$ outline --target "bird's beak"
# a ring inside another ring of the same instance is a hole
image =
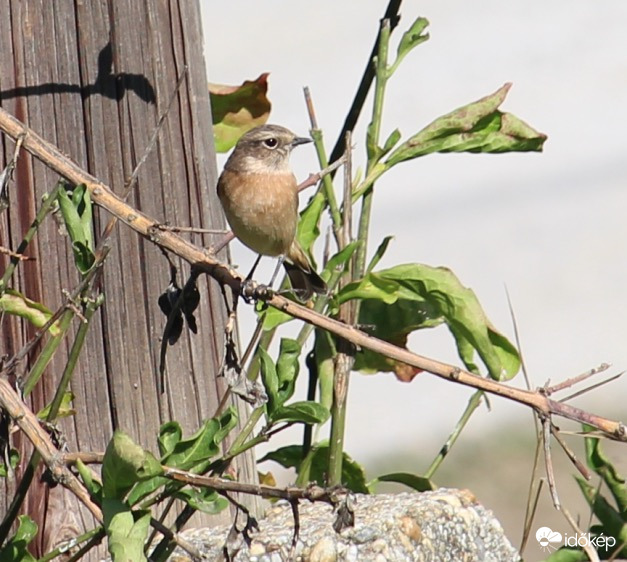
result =
[[[291,146],[294,147],[299,145],[308,143],[312,142],[312,139],[304,137],[297,137],[291,142]]]

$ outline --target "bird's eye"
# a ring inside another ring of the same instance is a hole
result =
[[[271,149],[272,149],[276,148],[278,144],[278,140],[276,138],[272,137],[271,138],[265,139],[263,142],[265,146]]]

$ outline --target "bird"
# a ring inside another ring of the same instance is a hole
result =
[[[241,136],[226,163],[217,183],[217,193],[228,223],[236,238],[259,255],[247,279],[251,278],[261,255],[279,257],[289,278],[294,294],[302,301],[309,301],[314,293],[327,294],[327,285],[315,270],[306,254],[296,239],[296,232],[298,221],[298,192],[296,178],[289,165],[290,152],[297,146],[311,142],[309,138],[299,137],[283,126],[267,124],[252,129]]]

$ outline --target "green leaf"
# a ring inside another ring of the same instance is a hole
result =
[[[28,545],[36,535],[38,529],[37,525],[31,518],[26,515],[19,515],[17,519],[18,521],[18,527],[14,536],[10,538],[3,548],[0,549],[0,559],[3,562],[35,562],[36,559],[28,552]]]
[[[329,418],[330,414],[329,409],[318,403],[313,401],[301,401],[281,406],[274,411],[270,419],[273,424],[281,421],[299,423],[314,424],[323,423]]]
[[[577,482],[586,500],[592,509],[593,513],[602,524],[603,533],[606,537],[611,536],[615,538],[617,545],[623,545],[627,544],[627,517],[620,513],[601,495],[596,487],[590,485],[582,477],[576,477]],[[627,546],[624,546],[620,552],[623,557],[627,556]]]
[[[310,255],[312,247],[320,234],[319,226],[322,214],[326,206],[326,199],[323,193],[319,191],[312,197],[305,208],[300,215],[300,219],[298,224],[296,238],[301,247],[306,253]]]
[[[614,498],[620,512],[625,513],[627,518],[627,488],[625,478],[621,475],[601,448],[601,440],[593,437],[585,437],[585,447],[588,466],[598,474],[608,487]],[[594,429],[590,426],[584,426],[584,430],[590,431]]]
[[[589,560],[588,556],[583,550],[568,548],[562,548],[552,553],[549,557],[545,559],[545,562],[583,562]]]
[[[57,414],[55,419],[60,419],[66,417],[71,416],[76,414],[76,410],[71,407],[71,404],[74,399],[74,394],[70,391],[66,391],[63,395],[61,401]],[[37,417],[41,420],[45,421],[49,419],[48,418],[50,411],[50,403],[37,413]]]
[[[367,127],[366,142],[367,153],[367,157],[369,162],[374,161],[378,161],[382,154],[382,149],[377,146],[375,137],[374,128],[374,123],[370,122]]]
[[[386,236],[379,245],[366,269],[366,273],[370,273],[378,264],[384,255],[387,250],[390,241],[395,237],[391,236]]]
[[[361,241],[357,240],[348,244],[329,259],[324,269],[324,272],[329,272],[329,278],[335,271],[342,273],[347,270],[347,265],[359,246],[361,245]]]
[[[410,473],[404,473],[392,473],[380,476],[375,479],[368,484],[369,489],[372,493],[375,484],[379,482],[392,482],[402,484],[416,491],[421,492],[434,490],[437,488],[433,482],[427,478]]]
[[[182,430],[180,424],[176,421],[171,421],[161,425],[158,439],[158,443],[160,454],[162,458],[171,453],[172,453],[176,444],[180,442],[182,438]]]
[[[93,479],[92,473],[86,465],[79,459],[78,459],[75,464],[77,470],[85,486],[89,492],[91,496],[101,499],[102,497],[102,487],[101,483]]]
[[[102,467],[103,493],[103,498],[112,498],[123,499],[133,486],[138,482],[146,480],[162,473],[161,465],[152,454],[133,442],[130,436],[121,431],[116,430],[106,449]]]
[[[469,370],[479,373],[473,361],[476,352],[487,368],[491,377],[497,380],[511,379],[520,369],[520,359],[514,346],[492,326],[482,309],[473,291],[463,286],[449,269],[418,264],[404,264],[389,269],[369,273],[360,281],[348,285],[341,290],[337,298],[338,304],[354,298],[362,299],[359,320],[359,324],[372,326],[372,334],[396,345],[405,346],[408,334],[418,329],[433,327],[445,322],[455,338],[460,356]],[[356,356],[355,369],[366,372],[393,371],[403,380],[409,380],[418,372],[413,367],[393,361],[371,352],[359,351]]]
[[[547,136],[538,132],[513,115],[499,111],[498,108],[504,100],[512,84],[506,84],[494,93],[437,119],[397,148],[384,163],[389,167],[401,162],[436,152],[473,152],[496,153],[515,151],[541,151]]]
[[[429,38],[429,34],[422,35],[423,32],[429,24],[427,19],[419,17],[414,22],[408,31],[404,33],[398,46],[397,53],[397,57],[401,58],[418,45],[428,40]]]
[[[270,418],[273,413],[281,404],[279,393],[279,383],[275,365],[268,353],[261,347],[259,347],[259,354],[261,378],[269,401],[266,404],[266,410]]]
[[[221,453],[220,444],[237,423],[237,414],[233,407],[229,407],[220,417],[207,420],[195,434],[186,439],[182,439],[182,433],[178,422],[170,422],[162,425],[159,437],[159,447],[162,455],[161,464],[199,474],[206,472],[216,456]],[[170,480],[158,475],[135,485],[128,497],[128,504],[134,505],[163,486],[168,486],[172,484]]]
[[[268,86],[267,80],[269,73],[263,73],[255,80],[251,81],[247,80],[238,86],[231,86],[215,84],[209,84],[210,99],[213,122],[214,139],[217,152],[226,152],[231,149],[242,135],[252,128],[262,125],[267,122],[271,108],[271,104],[266,95]]]
[[[364,468],[350,457],[345,451],[343,457],[341,483],[353,492],[368,494],[369,492],[366,481],[365,472]],[[328,472],[328,466],[329,448],[327,444],[317,446],[312,449],[312,459],[307,480],[310,482],[315,482],[322,486],[326,485],[326,476]],[[304,485],[306,482],[296,482],[300,485]]]
[[[93,213],[90,192],[87,188],[86,184],[79,184],[74,189],[72,195],[72,201],[80,218],[81,223],[84,236],[83,240],[87,248],[91,251],[94,249],[93,231],[92,226],[93,222]]]
[[[20,458],[19,451],[18,453],[17,449],[11,448],[9,451],[8,456],[11,472],[14,472],[19,462]],[[9,469],[4,462],[0,462],[0,478],[6,478],[9,473]]]
[[[303,486],[310,482],[315,482],[322,486],[326,485],[325,481],[328,470],[328,463],[329,449],[328,444],[322,444],[313,447],[304,460],[302,446],[287,446],[266,454],[259,462],[270,460],[274,461],[287,468],[295,467],[300,475],[296,485]],[[365,477],[365,472],[362,466],[351,458],[348,454],[343,453],[342,484],[356,493],[369,493]]]
[[[4,293],[0,297],[0,314],[5,313],[21,317],[28,321],[37,328],[43,327],[53,315],[51,311],[43,305],[29,299],[19,292],[13,289],[7,288]],[[58,322],[54,322],[48,330],[53,337],[59,334],[59,329]]]
[[[288,322],[294,320],[294,317],[288,314],[283,311],[273,307],[267,307],[262,301],[256,304],[256,311],[262,319],[262,327],[263,331],[268,331],[273,330],[280,325]]]
[[[83,183],[74,188],[70,197],[65,189],[59,189],[58,194],[58,202],[72,245],[76,266],[82,274],[86,274],[91,268],[95,261],[92,226],[92,206],[89,191]]]
[[[299,466],[303,459],[303,450],[301,445],[291,445],[289,446],[282,447],[274,451],[268,453],[257,462],[259,463],[271,460],[286,468],[295,468]]]
[[[129,493],[126,499],[126,503],[131,506],[137,506],[143,499],[152,494],[160,488],[164,488],[172,485],[172,480],[162,476],[156,476],[154,477],[136,484]]]
[[[279,356],[276,365],[276,372],[278,380],[278,391],[280,403],[283,404],[293,396],[296,380],[298,376],[300,365],[299,361],[301,350],[300,344],[295,340],[287,338],[282,338],[280,343]]]
[[[401,137],[400,129],[395,129],[390,135],[385,142],[383,147],[381,156],[383,156],[390,152],[394,146],[398,143]]]
[[[177,441],[171,451],[162,457],[161,463],[168,466],[196,473],[201,473],[211,464],[211,459],[220,453],[220,443],[237,423],[237,415],[235,409],[231,406],[219,417],[206,420],[202,427],[191,437]]]
[[[229,506],[229,501],[214,490],[209,488],[184,488],[174,493],[174,497],[178,498],[185,502],[191,507],[204,513],[213,514],[218,514]]]
[[[335,368],[335,363],[336,349],[331,335],[327,331],[316,330],[315,335],[314,349],[319,389],[319,403],[326,408],[330,410],[333,402],[333,387]]]
[[[133,511],[123,502],[116,498],[105,498],[103,502],[103,519],[108,538],[108,550],[112,557],[113,562],[141,562],[147,560],[144,551],[144,546],[147,539],[151,516],[150,511],[146,510],[138,511]]]

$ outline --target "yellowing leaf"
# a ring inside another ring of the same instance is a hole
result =
[[[4,312],[21,317],[27,320],[37,328],[42,328],[52,316],[52,312],[43,305],[29,299],[17,291],[12,289],[7,289],[5,293],[0,297],[0,312]],[[52,336],[58,335],[58,325],[55,323],[50,326],[49,331]]]
[[[240,86],[234,86],[215,84],[209,84],[210,97],[213,120],[214,139],[217,152],[226,152],[232,148],[240,137],[249,130],[267,122],[271,108],[271,104],[266,95],[268,86],[267,80],[269,73],[263,73],[254,81],[244,81]]]

